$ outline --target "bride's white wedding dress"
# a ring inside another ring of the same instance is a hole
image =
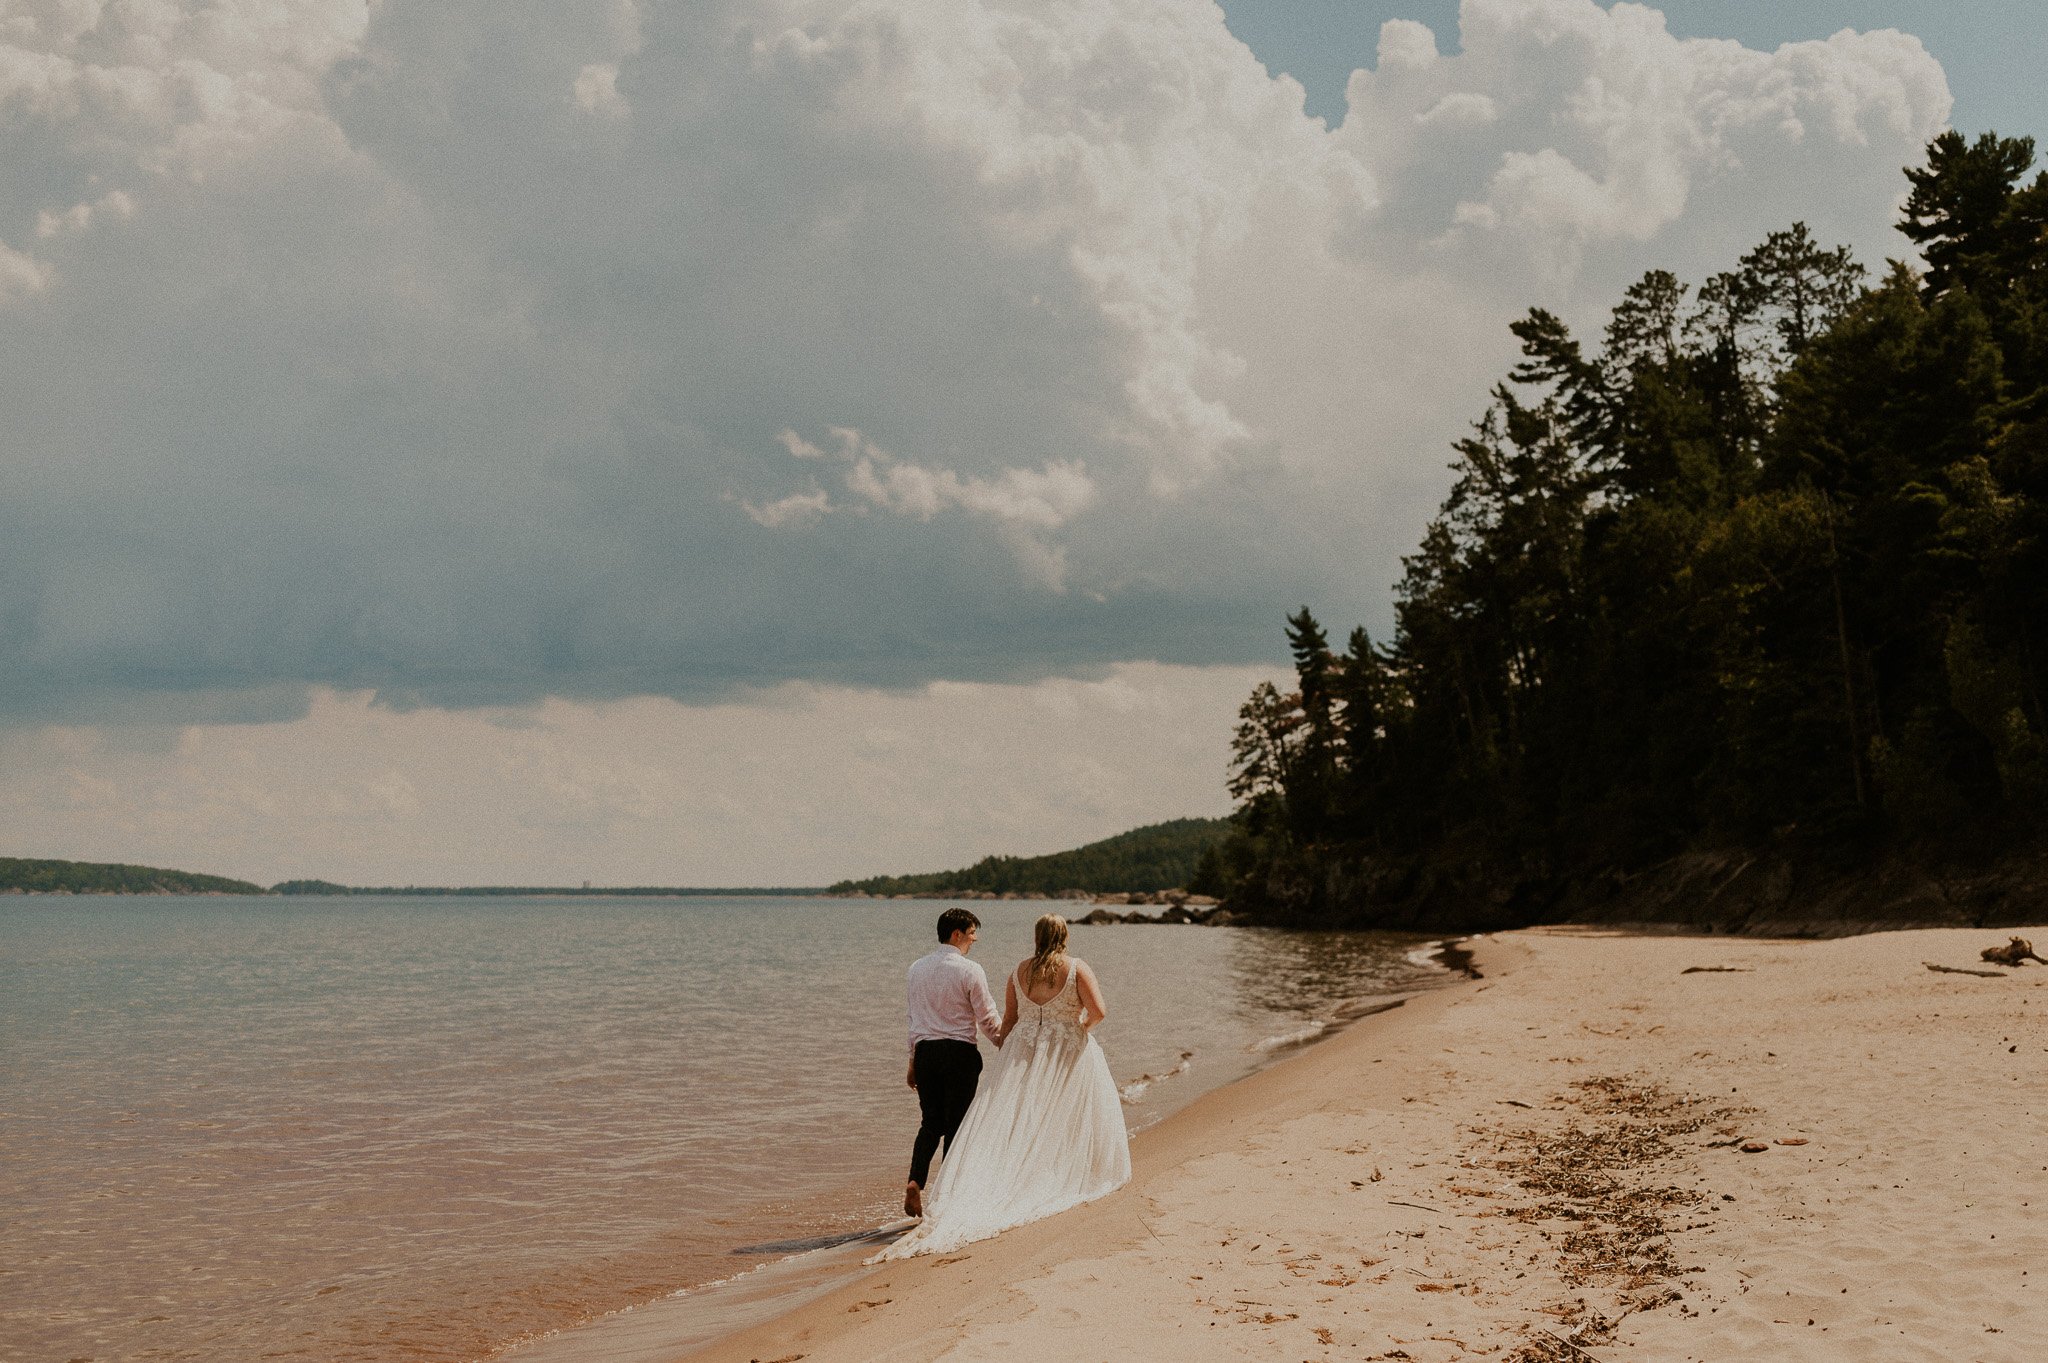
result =
[[[1070,961],[1065,982],[1045,1004],[1034,1004],[1017,980],[1018,1019],[967,1112],[928,1194],[925,1219],[869,1262],[947,1251],[1103,1196],[1130,1180],[1129,1147],[1119,1096],[1100,1045],[1082,1028],[1077,966]]]

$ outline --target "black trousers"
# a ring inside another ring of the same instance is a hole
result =
[[[954,1040],[926,1040],[917,1042],[913,1055],[922,1120],[914,1144],[909,1180],[921,1187],[927,1183],[931,1161],[943,1142],[948,1149],[974,1096],[983,1064],[979,1049],[972,1043]]]

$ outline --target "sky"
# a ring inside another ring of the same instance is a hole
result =
[[[1336,631],[1391,629],[1390,584],[1446,487],[1446,454],[1514,355],[1506,322],[1537,304],[1588,328],[1649,267],[1697,280],[1796,218],[1875,265],[1906,250],[1891,229],[1907,166],[1942,126],[2048,131],[2038,85],[2018,68],[2048,30],[2039,6],[1513,0],[1206,4],[1191,0],[615,0],[570,7],[534,0],[17,0],[0,13],[0,852],[365,883],[799,884],[1053,850],[1180,814],[1219,814],[1235,705],[1284,658],[1281,617],[1307,603]]]
[[[2048,21],[2036,0],[1700,0],[1665,0],[1655,6],[1677,37],[1735,39],[1752,48],[1769,49],[1784,43],[1822,38],[1845,29],[1864,31],[1893,28],[1916,36],[1946,71],[1954,98],[1953,125],[1974,135],[1986,130],[2048,138],[2048,83],[2040,80],[2041,43]],[[1372,64],[1381,25],[1390,18],[1419,20],[1439,34],[1444,51],[1457,51],[1459,0],[1234,0],[1224,6],[1229,27],[1275,72],[1287,72],[1307,88],[1307,110],[1335,124],[1343,119],[1343,92],[1351,71]]]

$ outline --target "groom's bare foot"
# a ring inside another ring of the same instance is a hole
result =
[[[920,1185],[907,1181],[903,1207],[907,1216],[922,1218],[922,1197]]]

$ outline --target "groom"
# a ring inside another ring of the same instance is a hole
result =
[[[938,947],[911,965],[908,977],[908,1021],[910,1053],[907,1084],[918,1092],[921,1114],[904,1201],[906,1215],[922,1216],[922,1193],[933,1157],[943,1141],[948,1149],[974,1096],[983,1062],[975,1041],[977,1028],[999,1046],[1000,1020],[982,967],[966,959],[978,937],[979,919],[965,908],[948,908],[937,920]]]

